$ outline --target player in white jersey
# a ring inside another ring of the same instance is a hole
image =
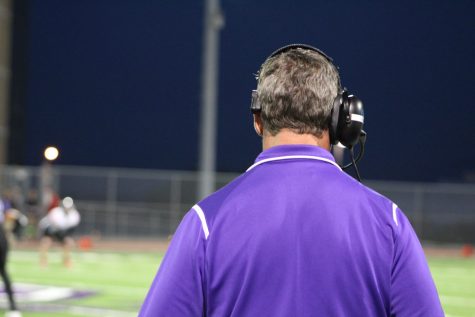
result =
[[[73,202],[72,198],[67,197],[62,200],[61,206],[52,209],[48,213],[39,223],[39,229],[42,234],[40,246],[40,263],[42,266],[46,266],[48,262],[47,257],[47,252],[54,241],[59,242],[63,248],[63,264],[68,267],[71,266],[71,260],[70,251],[74,244],[74,241],[72,235],[74,231],[80,222],[80,215]]]

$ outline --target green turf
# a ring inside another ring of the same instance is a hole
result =
[[[439,292],[440,298],[447,316],[448,317],[456,317],[460,316],[475,317],[475,260],[474,257],[467,259],[430,258],[429,263],[432,274]]]
[[[15,283],[21,282],[48,285],[65,286],[80,290],[93,290],[98,294],[88,298],[66,301],[56,301],[56,303],[74,306],[103,308],[126,312],[131,312],[130,316],[136,315],[162,258],[162,255],[150,254],[102,253],[75,253],[72,268],[66,268],[62,266],[60,253],[50,253],[49,264],[46,268],[41,268],[38,264],[38,255],[34,252],[12,252],[10,256],[9,271]],[[24,316],[40,317],[47,316],[55,317],[86,316],[79,313],[75,314],[70,312],[65,314],[48,313],[44,314],[24,312]]]
[[[62,267],[60,253],[56,252],[50,253],[50,265],[46,268],[40,268],[38,264],[38,256],[35,252],[15,251],[10,254],[9,270],[15,283],[17,282],[73,287],[75,289],[96,291],[97,295],[83,299],[55,301],[49,305],[62,305],[62,312],[55,313],[49,312],[45,313],[23,312],[23,317],[39,317],[108,316],[131,317],[136,315],[163,255],[138,253],[74,253],[74,266],[70,269]],[[430,258],[429,262],[447,317],[475,317],[475,259]],[[85,313],[83,309],[104,309]]]

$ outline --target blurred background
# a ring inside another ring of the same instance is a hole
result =
[[[61,197],[72,196],[83,220],[77,230],[80,252],[76,262],[97,266],[89,255],[99,250],[124,252],[140,248],[163,255],[167,239],[174,231],[186,211],[204,195],[224,185],[249,167],[261,150],[260,138],[254,134],[249,110],[251,91],[256,85],[255,74],[266,57],[277,48],[290,43],[305,43],[318,47],[331,56],[339,67],[343,85],[364,101],[365,107],[366,153],[359,166],[363,182],[395,201],[408,216],[427,249],[436,250],[431,266],[435,275],[454,257],[464,256],[471,259],[450,270],[460,271],[467,285],[465,294],[444,293],[443,302],[451,316],[475,316],[475,271],[471,244],[475,243],[475,135],[473,102],[475,41],[474,0],[404,1],[383,2],[365,1],[206,0],[202,1],[100,0],[96,1],[60,0],[0,0],[0,189],[3,197],[30,220],[16,241],[14,279],[28,283],[39,282],[19,268],[35,264],[36,223]],[[137,257],[147,257],[150,272],[140,285],[125,287],[124,293],[136,287],[136,300],[126,305],[119,295],[110,295],[114,304],[91,300],[80,307],[102,307],[98,315],[127,316],[138,308],[159,261],[147,252],[128,259],[135,265]],[[447,289],[458,288],[459,284],[450,284],[454,277],[441,272],[438,285],[448,284]],[[62,316],[95,314],[93,310],[77,311],[66,305],[68,313]],[[58,150],[57,156],[45,157],[45,149],[52,146]],[[27,300],[32,316],[43,316]],[[73,269],[59,274],[84,276]],[[64,311],[64,305],[54,302],[46,307],[59,307]],[[78,287],[76,278],[68,286]]]

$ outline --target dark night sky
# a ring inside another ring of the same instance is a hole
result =
[[[218,170],[240,172],[250,165],[260,150],[260,141],[253,132],[249,110],[250,92],[255,86],[253,74],[268,54],[278,47],[293,42],[303,42],[317,46],[333,57],[340,70],[343,84],[364,101],[368,136],[366,155],[360,165],[364,178],[419,181],[462,180],[464,174],[474,170],[475,159],[473,109],[475,35],[475,1],[341,1],[221,0],[226,22],[221,35],[220,56]],[[39,165],[43,148],[50,143],[59,146],[63,152],[58,164],[195,170],[198,165],[198,155],[203,1],[149,1],[111,0],[91,1],[37,0],[30,3],[26,101],[26,143],[22,149],[26,164]]]

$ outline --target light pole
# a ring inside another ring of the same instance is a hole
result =
[[[40,194],[40,199],[41,205],[46,213],[48,206],[47,206],[51,199],[49,196],[53,195],[54,182],[53,177],[53,171],[52,164],[59,156],[59,151],[57,147],[53,146],[49,146],[45,148],[43,153],[44,159],[41,166],[40,173],[40,184],[39,188]]]
[[[200,125],[200,158],[199,163],[200,177],[198,187],[198,201],[213,192],[215,188],[216,154],[217,105],[217,101],[219,46],[219,31],[224,25],[224,18],[219,4],[219,0],[205,0],[205,9],[202,64],[201,120]]]

